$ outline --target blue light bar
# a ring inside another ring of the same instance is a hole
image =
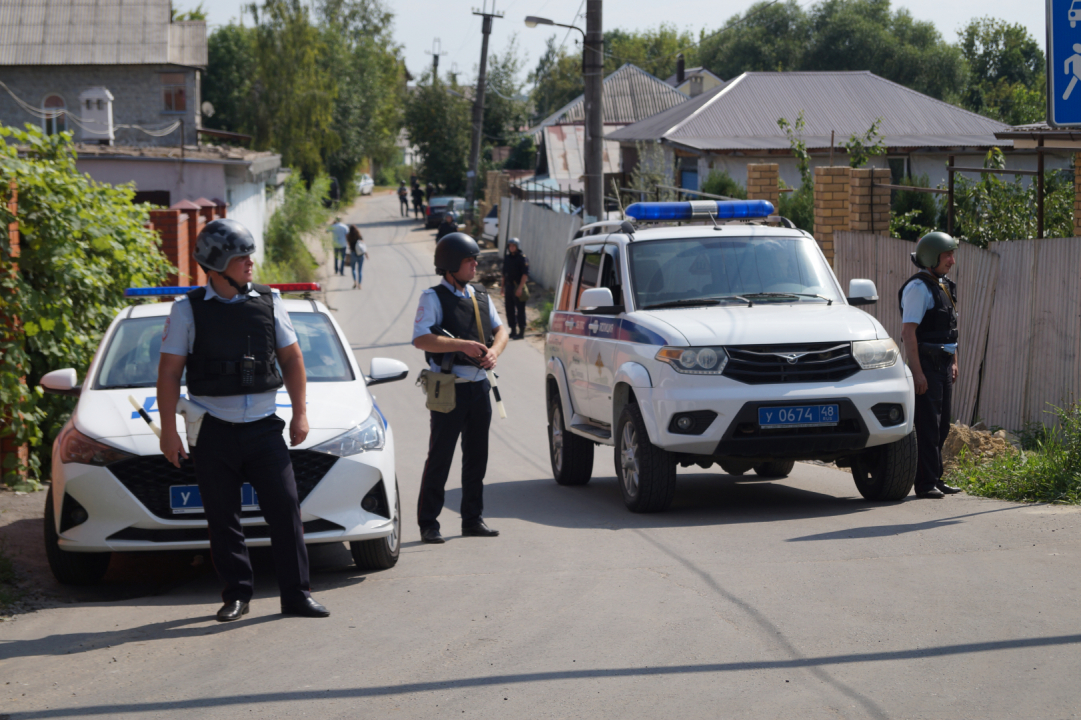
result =
[[[124,297],[145,297],[172,296],[185,294],[197,288],[193,287],[159,287],[137,288],[127,288],[124,292]]]
[[[768,201],[759,200],[722,201],[703,200],[698,201],[664,202],[640,202],[632,204],[626,209],[625,214],[639,221],[680,221],[696,219],[707,219],[711,217],[718,219],[736,219],[765,218],[775,214],[774,205]]]

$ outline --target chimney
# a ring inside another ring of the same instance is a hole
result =
[[[113,123],[113,96],[105,87],[91,87],[79,95],[81,121],[83,125],[81,129],[81,141],[94,144],[111,145],[115,138]]]
[[[676,81],[677,86],[683,83],[685,79],[685,62],[683,54],[680,52],[677,56]]]

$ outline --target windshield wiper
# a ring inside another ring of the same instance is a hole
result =
[[[782,292],[761,292],[759,293],[750,293],[745,296],[749,298],[756,297],[808,297],[820,299],[826,301],[828,305],[832,305],[833,299],[817,294]]]
[[[727,295],[725,296],[716,296],[675,300],[643,306],[643,309],[650,309],[703,306],[712,306],[719,305],[722,301],[731,300],[735,300],[747,303],[748,307],[754,304],[745,297],[734,295]]]

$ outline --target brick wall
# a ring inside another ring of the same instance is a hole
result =
[[[873,187],[874,183],[890,183],[891,175],[889,168],[857,168],[851,170],[849,214],[849,230],[856,232],[865,232],[888,235],[890,216],[890,189],[883,187]]]
[[[188,215],[176,209],[150,210],[151,225],[161,239],[161,249],[169,261],[179,271],[169,277],[168,283],[177,286],[193,285],[191,274],[193,263],[189,244]]]
[[[814,235],[827,259],[832,266],[834,254],[833,236],[835,232],[849,230],[849,212],[851,167],[814,167]]]
[[[7,473],[2,469],[8,457],[15,456],[22,470],[21,474],[25,479],[25,468],[29,458],[29,450],[27,444],[17,445],[12,437],[2,437],[0,441],[0,475]],[[20,253],[20,241],[17,221],[13,221],[8,226],[6,230],[9,236],[10,246],[10,263],[0,271],[14,275],[18,270],[17,259]],[[6,202],[12,215],[17,215],[17,189],[15,184],[12,180],[8,185]],[[0,327],[5,334],[18,331],[18,318],[12,318],[0,317]],[[0,425],[7,426],[5,420],[8,416],[9,408],[0,408]],[[25,383],[25,377],[20,381]]]
[[[770,202],[777,208],[779,201],[779,165],[775,163],[765,163],[761,164],[747,164],[747,181],[746,186],[748,200],[766,200]]]

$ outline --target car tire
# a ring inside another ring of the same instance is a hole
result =
[[[400,556],[401,530],[401,518],[400,495],[397,479],[395,485],[394,506],[392,512],[392,534],[386,537],[371,540],[350,542],[350,551],[357,569],[366,571],[390,569],[395,566]]]
[[[581,486],[587,484],[591,478],[594,459],[594,445],[592,441],[568,431],[563,419],[563,412],[559,396],[556,392],[549,401],[548,414],[549,418],[548,439],[553,476],[558,484],[566,486]]]
[[[668,452],[652,444],[649,439],[640,410],[633,402],[625,407],[616,426],[614,464],[624,502],[628,509],[637,513],[650,513],[663,512],[669,508],[674,497],[676,481],[676,463]]]
[[[58,545],[59,536],[56,530],[53,494],[51,488],[47,493],[44,515],[44,531],[45,547],[48,563],[55,578],[62,584],[79,586],[94,585],[103,578],[108,569],[112,554],[111,552],[96,552],[86,553],[65,551]]]
[[[753,468],[753,462],[728,459],[718,462],[722,469],[726,474],[734,476],[740,476]]]
[[[917,435],[913,432],[896,442],[876,447],[852,458],[851,471],[858,490],[865,499],[876,501],[899,501],[906,497],[913,487],[917,463]]]
[[[754,471],[759,477],[768,478],[785,478],[793,471],[795,460],[774,460],[768,462],[759,464],[754,466]]]

